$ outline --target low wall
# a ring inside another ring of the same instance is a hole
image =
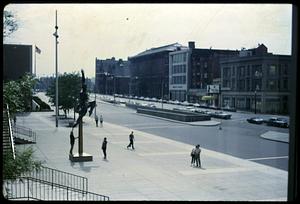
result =
[[[146,107],[141,107],[143,108],[138,107],[137,109],[137,113],[139,113],[151,115],[164,118],[186,122],[202,121],[206,121],[211,119],[212,118],[208,115],[196,113],[191,113],[180,111],[171,110],[165,109],[152,108]]]

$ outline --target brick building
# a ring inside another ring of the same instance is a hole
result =
[[[249,49],[248,50],[244,49],[239,52],[239,56],[221,61],[221,81],[222,86],[221,90],[222,106],[228,106],[243,110],[265,113],[281,113],[285,114],[288,113],[288,103],[290,88],[289,82],[291,65],[291,56],[285,55],[275,55],[267,52],[267,47],[260,43],[257,48]]]

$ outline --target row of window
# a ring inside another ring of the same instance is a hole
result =
[[[171,83],[174,84],[186,84],[186,76],[172,76],[172,78]]]
[[[251,73],[251,75],[255,77],[261,77],[262,75],[262,65],[251,65],[253,66],[248,65],[246,66],[238,66],[237,68],[233,67],[224,67],[223,70],[223,76],[226,77],[224,78],[233,76],[236,74],[235,72],[237,71],[237,76],[242,77],[246,76],[250,76],[250,71]],[[288,73],[288,65],[286,64],[280,64],[276,65],[274,64],[270,64],[272,65],[268,65],[267,72],[268,76],[285,75],[289,74]]]
[[[176,54],[172,55],[172,62],[175,63],[186,62],[187,61],[186,57],[186,53],[178,53],[180,54]]]
[[[186,73],[186,65],[184,64],[180,65],[173,65],[172,68],[172,74],[181,73]]]
[[[230,80],[223,80],[223,87],[229,87],[233,90],[244,91],[253,91],[257,90],[258,91],[262,89],[262,81],[260,80],[253,79],[251,85],[250,84],[250,79],[244,80],[237,80],[237,81],[234,79]],[[285,91],[288,90],[288,80],[289,79],[285,78],[281,80],[273,79],[268,79],[266,82],[266,90],[271,91],[276,91],[281,90]]]

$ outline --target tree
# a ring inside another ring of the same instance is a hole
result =
[[[18,22],[15,17],[13,13],[10,11],[4,10],[3,15],[3,37],[6,38],[11,34],[17,30],[18,28]]]
[[[2,172],[3,176],[3,180],[10,179],[14,180],[21,176],[22,174],[27,173],[28,173],[34,170],[38,170],[41,166],[43,162],[36,160],[34,160],[33,156],[34,150],[30,147],[21,152],[16,150],[16,154],[15,159],[12,157],[12,153],[10,152],[3,154],[3,170]]]
[[[36,80],[31,74],[27,73],[20,79],[15,81],[13,80],[7,82],[3,82],[3,94],[4,104],[7,103],[10,109],[10,111],[11,115],[12,115],[18,112],[22,112],[31,110],[31,101],[33,92],[33,88],[36,82]]]
[[[63,75],[59,76],[58,81],[58,105],[60,110],[61,108],[64,112],[66,117],[67,117],[67,111],[68,111],[76,106],[78,102],[80,90],[81,90],[81,79],[79,73],[64,73]],[[53,105],[56,103],[55,90],[56,85],[56,81],[54,80],[47,91],[46,95],[50,97],[50,101]]]

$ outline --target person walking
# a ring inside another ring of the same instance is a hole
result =
[[[16,126],[16,123],[17,119],[15,115],[14,115],[13,119],[14,123],[14,126]]]
[[[102,143],[102,150],[104,155],[104,159],[106,159],[107,154],[106,156],[107,141],[107,138],[105,137]]]
[[[103,126],[103,118],[101,114],[100,116],[100,124],[102,128]]]
[[[70,143],[71,147],[70,150],[70,154],[73,155],[73,148],[75,143],[75,139],[79,138],[78,137],[76,138],[74,137],[73,130],[70,132]]]
[[[200,146],[199,144],[196,145],[195,154],[195,158],[196,166],[201,168],[201,164],[200,155],[201,151]]]
[[[98,116],[96,115],[95,117],[96,127],[98,127]]]
[[[195,162],[195,153],[196,147],[194,147],[191,152],[191,166],[194,166]]]
[[[133,130],[129,136],[130,143],[129,144],[127,147],[127,149],[131,146],[134,151],[134,139]]]

